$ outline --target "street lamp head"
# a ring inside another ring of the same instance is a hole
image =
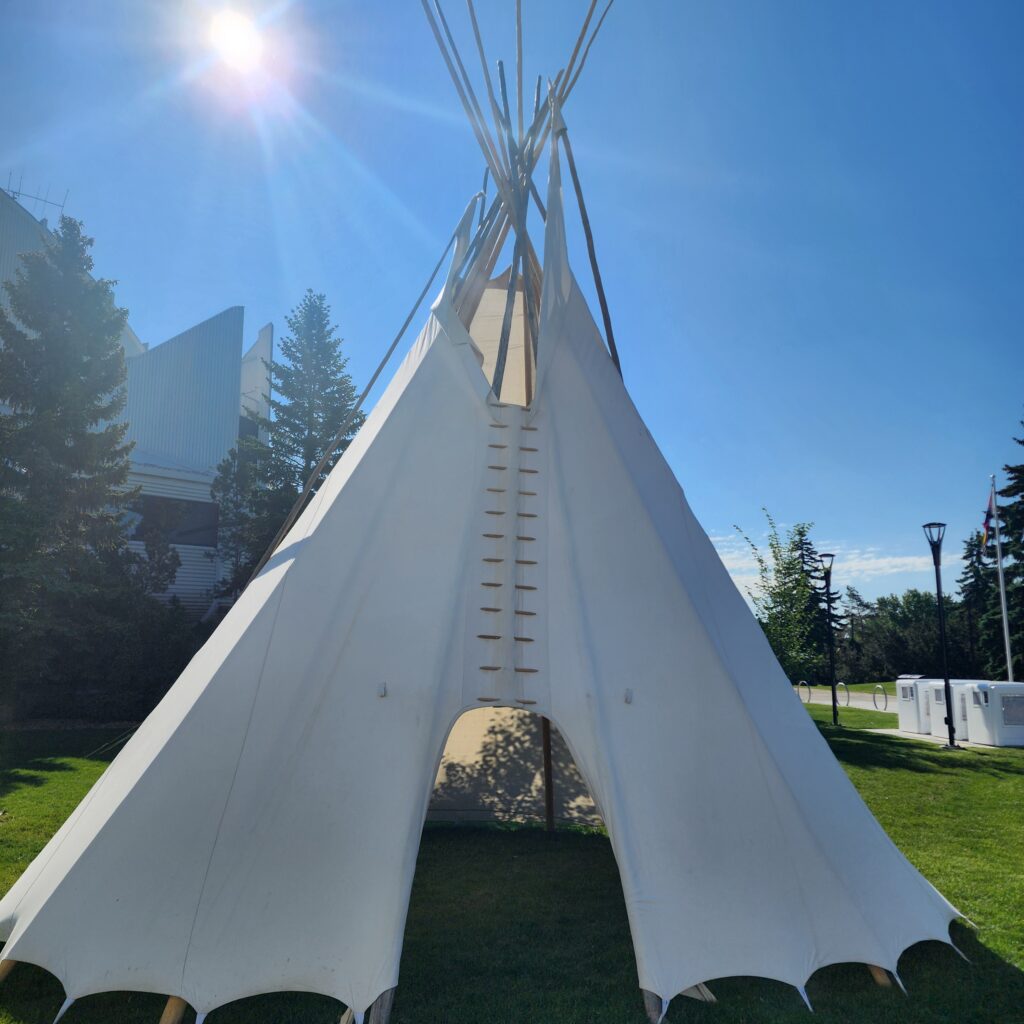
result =
[[[923,529],[930,545],[932,546],[933,550],[941,546],[946,528],[946,523],[932,522],[923,525]]]
[[[832,553],[819,553],[819,560],[826,575],[830,575],[832,571],[835,555]]]

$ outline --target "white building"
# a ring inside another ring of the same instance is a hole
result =
[[[158,345],[147,346],[127,324],[121,339],[127,362],[127,440],[134,442],[129,483],[141,488],[142,516],[165,514],[175,523],[170,538],[181,559],[180,569],[166,596],[176,596],[191,610],[200,614],[209,607],[220,570],[216,557],[218,510],[210,491],[219,463],[236,443],[241,432],[253,430],[253,424],[244,415],[247,410],[268,416],[269,381],[265,363],[273,352],[273,328],[270,323],[261,328],[253,345],[243,354],[243,306],[232,306]],[[22,253],[40,249],[48,229],[45,221],[39,221],[13,197],[0,188],[0,283],[13,279]],[[142,551],[142,542],[132,540],[131,547]]]

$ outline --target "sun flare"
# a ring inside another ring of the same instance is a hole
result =
[[[235,10],[225,9],[215,15],[210,24],[209,40],[212,47],[222,62],[235,71],[245,73],[253,72],[259,65],[263,50],[263,41],[258,28],[251,18]]]

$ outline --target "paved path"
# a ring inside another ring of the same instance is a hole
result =
[[[846,707],[868,710],[885,710],[891,713],[896,713],[896,700],[890,694],[887,707],[882,693],[877,693],[877,707],[872,698],[872,694],[858,691],[851,691],[847,692],[839,687],[838,698],[840,712]],[[831,687],[811,687],[811,703],[831,706]],[[802,702],[807,703],[807,687],[795,688]],[[845,704],[848,696],[849,704]]]
[[[948,740],[944,737],[939,737],[929,734],[920,734],[903,732],[897,729],[872,729],[863,731],[912,740],[918,740],[944,746]],[[974,748],[995,749],[991,746],[964,740],[957,738],[957,746]]]

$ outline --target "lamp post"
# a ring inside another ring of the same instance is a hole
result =
[[[923,529],[931,549],[935,569],[939,630],[944,682],[944,694],[946,714],[945,721],[948,731],[948,743],[945,749],[957,749],[955,738],[955,729],[951,687],[948,668],[943,594],[941,576],[941,548],[946,526],[944,523],[932,522],[923,525]]]
[[[833,627],[831,586],[834,557],[834,553],[819,553],[819,559],[823,570],[827,613],[827,628],[832,707],[833,726],[839,725]]]

